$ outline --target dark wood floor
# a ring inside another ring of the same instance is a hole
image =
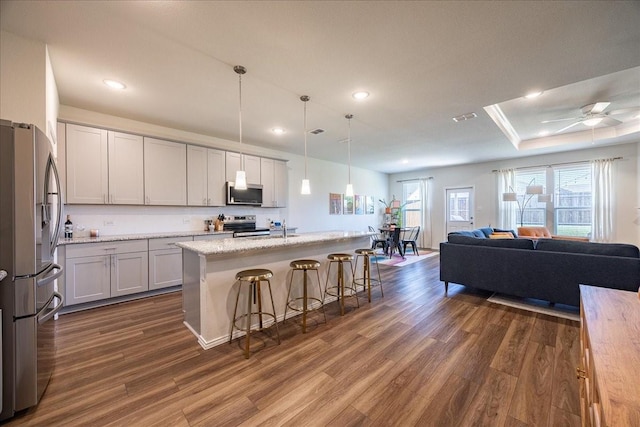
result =
[[[361,307],[341,317],[336,303],[327,305],[328,324],[316,324],[305,336],[291,320],[281,327],[282,342],[279,347],[265,335],[264,346],[245,361],[238,342],[204,351],[181,321],[181,295],[177,293],[62,316],[57,322],[57,366],[51,382],[39,406],[14,419],[8,424],[26,426],[227,426],[243,425],[338,426],[377,425],[415,426],[580,426],[578,384],[574,374],[579,358],[579,323],[488,303],[487,295],[453,284],[445,297],[438,269],[438,256],[404,267],[381,266],[385,286],[383,299],[376,289],[372,303],[360,298]]]

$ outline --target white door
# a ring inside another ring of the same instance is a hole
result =
[[[108,204],[129,204],[140,205],[144,204],[144,181],[143,170],[144,166],[143,155],[143,136],[108,131],[108,151],[109,189]]]
[[[144,137],[144,168],[145,204],[150,205],[166,205],[185,206],[187,202],[186,190],[187,186],[186,154],[187,152],[185,144]]]
[[[207,206],[207,149],[203,147],[188,145],[187,148],[187,202],[189,206]]]
[[[451,232],[463,230],[470,230],[474,228],[474,191],[473,187],[464,187],[462,188],[454,188],[446,189],[446,230],[447,234]]]

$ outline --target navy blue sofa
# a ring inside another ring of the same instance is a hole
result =
[[[640,285],[640,252],[637,246],[626,244],[609,244],[551,239],[540,239],[536,241],[524,238],[506,239],[487,239],[489,228],[468,232],[449,233],[448,242],[440,243],[440,280],[444,282],[446,292],[449,282],[514,296],[544,300],[551,302],[579,306],[579,285],[584,284],[633,291],[637,291]]]

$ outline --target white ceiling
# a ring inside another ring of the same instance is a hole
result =
[[[232,66],[242,64],[249,70],[243,78],[243,142],[303,155],[302,110],[300,95],[308,94],[308,129],[325,128],[324,134],[308,136],[309,156],[346,163],[346,145],[338,143],[347,137],[346,113],[352,113],[352,165],[390,173],[414,169],[500,159],[640,140],[637,116],[623,117],[625,132],[592,132],[576,125],[570,137],[536,138],[540,120],[578,116],[580,107],[598,101],[611,101],[608,110],[640,106],[640,2],[531,2],[416,2],[242,1],[218,2],[196,1],[1,1],[1,30],[47,42],[62,104],[232,140],[238,140],[238,78]],[[503,112],[523,142],[518,150],[482,107],[496,104],[505,107]],[[535,88],[546,91],[535,103],[523,104],[520,97]],[[113,91],[101,83],[106,77],[126,82],[126,91]],[[350,95],[357,90],[368,90],[372,95],[366,101],[355,101]],[[456,124],[452,117],[473,111],[479,116]],[[277,125],[286,128],[286,134],[277,137],[270,130]],[[600,86],[583,82],[609,75]],[[625,69],[624,80],[615,76]]]

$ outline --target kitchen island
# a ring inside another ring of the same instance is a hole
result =
[[[228,342],[236,295],[239,284],[235,280],[236,273],[242,270],[253,268],[266,268],[274,273],[271,283],[276,313],[279,321],[283,320],[290,274],[289,263],[295,259],[315,259],[321,262],[321,283],[323,292],[326,278],[327,254],[338,252],[353,253],[356,248],[366,248],[370,246],[369,233],[353,231],[334,231],[332,232],[310,233],[290,235],[286,238],[273,236],[240,238],[230,238],[211,241],[184,242],[175,244],[183,249],[183,301],[184,323],[196,336],[201,346],[206,349]],[[237,336],[243,335],[242,331],[236,331]],[[295,315],[295,312],[289,311],[288,315]]]

